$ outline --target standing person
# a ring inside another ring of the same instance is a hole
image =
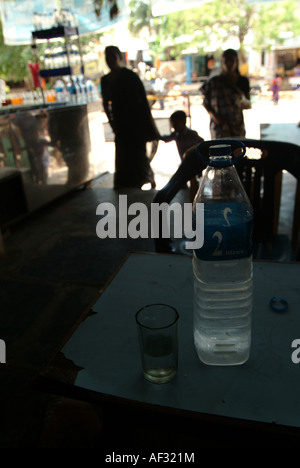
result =
[[[150,165],[150,161],[146,152],[146,142],[160,139],[160,138],[151,114],[144,87],[140,79],[136,73],[129,69],[121,66],[122,59],[122,55],[119,49],[114,46],[108,46],[105,50],[106,61],[111,71],[101,79],[101,85],[104,109],[115,135],[115,163],[114,188],[127,187],[141,188],[144,184],[151,183],[151,187],[155,189],[155,184],[154,175]]]
[[[238,55],[236,51],[232,49],[228,49],[222,53],[222,69],[221,73],[208,79],[200,89],[204,96],[203,105],[210,116],[210,130],[212,139],[216,139],[226,137],[245,137],[245,126],[244,122],[243,109],[250,108],[250,87],[248,78],[240,75],[238,67]]]
[[[272,99],[275,105],[278,105],[279,99],[279,93],[281,85],[281,79],[279,75],[277,74],[276,74],[273,79],[272,82]]]

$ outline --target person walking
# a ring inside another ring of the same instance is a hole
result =
[[[101,86],[104,110],[115,135],[115,163],[114,188],[129,187],[142,188],[143,184],[151,183],[152,189],[156,186],[153,172],[150,165],[150,160],[147,156],[146,147],[146,142],[159,140],[159,134],[152,117],[145,90],[142,82],[136,73],[125,67],[121,66],[122,60],[122,54],[116,46],[108,46],[105,50],[105,56],[110,72],[102,77],[101,82]]]

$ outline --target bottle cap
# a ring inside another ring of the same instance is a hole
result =
[[[245,155],[246,151],[246,147],[241,141],[233,139],[227,139],[222,140],[220,139],[216,140],[204,141],[196,147],[196,155],[201,159],[205,166],[209,165],[215,167],[226,167],[237,164]],[[236,157],[232,157],[232,146],[235,150],[236,147],[243,149],[240,155]],[[221,157],[223,156],[231,156],[229,157]]]
[[[209,150],[209,156],[229,156],[232,154],[232,150],[230,145],[226,145],[222,144],[224,145],[215,145],[210,147]]]

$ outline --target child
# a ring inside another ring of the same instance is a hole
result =
[[[171,127],[175,130],[169,135],[164,135],[160,137],[162,141],[167,142],[165,143],[175,140],[180,158],[182,161],[186,151],[204,141],[198,134],[196,131],[191,129],[186,126],[186,120],[187,118],[185,112],[181,110],[177,110],[170,117],[170,121]]]
[[[178,151],[181,161],[182,161],[186,152],[194,147],[198,146],[204,139],[198,135],[196,131],[191,129],[186,126],[186,115],[184,111],[178,110],[173,113],[170,118],[170,122],[171,126],[174,130],[170,135],[165,135],[160,137],[161,140],[165,142],[175,141],[177,146]],[[198,182],[195,176],[190,182],[190,198],[192,202],[198,189]]]

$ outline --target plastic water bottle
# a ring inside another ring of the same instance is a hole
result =
[[[84,101],[84,96],[83,92],[82,83],[81,83],[79,78],[78,75],[74,81],[74,83],[76,88],[77,98],[77,103],[83,103]]]
[[[77,89],[75,80],[74,80],[72,76],[68,81],[67,84],[67,90],[69,94],[69,102],[72,106],[72,104],[77,104]]]
[[[197,203],[204,203],[204,242],[201,248],[193,251],[194,297],[194,341],[197,354],[203,363],[211,365],[235,365],[244,363],[248,359],[250,351],[253,284],[252,273],[252,242],[253,212],[252,207],[235,168],[231,154],[231,146],[227,144],[220,144],[220,139],[217,146],[216,141],[208,142],[213,144],[209,149],[209,163],[204,174],[194,201],[194,210]],[[234,143],[242,146],[244,151],[240,158],[245,154],[245,147],[239,142]],[[201,144],[198,148],[198,155],[201,155]]]
[[[59,80],[56,80],[54,87],[56,93],[57,99],[57,101],[61,102],[65,102],[66,101],[65,86],[62,80],[61,79],[57,79]]]

